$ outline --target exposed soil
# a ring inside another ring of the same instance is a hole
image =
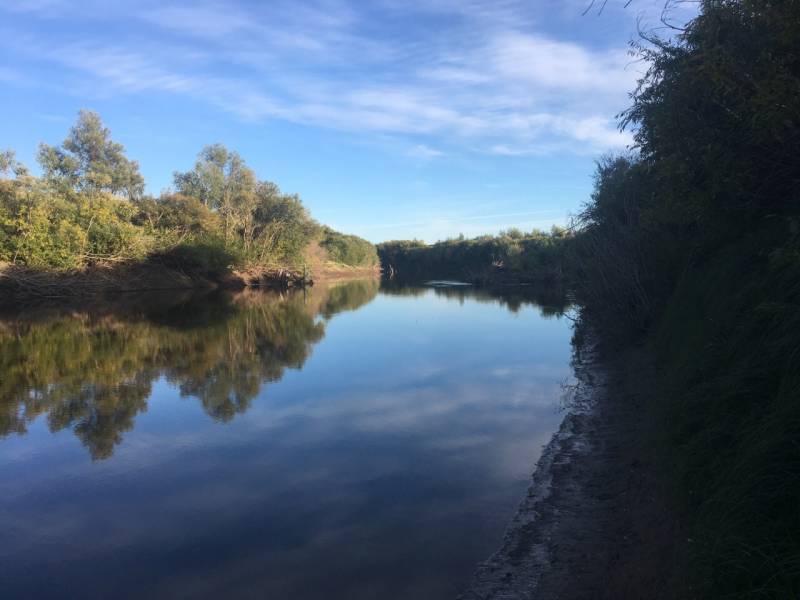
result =
[[[648,457],[652,455],[649,439],[654,427],[647,409],[648,389],[652,380],[642,349],[632,349],[610,362],[601,362],[592,348],[584,344],[575,368],[579,383],[562,426],[545,449],[533,475],[532,484],[504,538],[503,546],[477,569],[471,589],[462,596],[463,600],[512,599],[656,599],[686,597],[672,578],[676,541],[680,539],[678,522],[665,499],[663,480]]]
[[[20,304],[32,300],[46,298],[59,299],[89,297],[124,292],[135,292],[161,290],[205,290],[222,289],[239,290],[248,287],[266,287],[284,289],[306,285],[313,282],[306,275],[295,270],[284,268],[255,268],[242,271],[209,272],[174,268],[156,263],[118,263],[114,264],[100,264],[82,269],[69,271],[49,271],[29,269],[9,264],[0,264],[0,304]]]

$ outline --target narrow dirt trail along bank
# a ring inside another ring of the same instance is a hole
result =
[[[665,507],[652,463],[643,458],[648,455],[644,433],[650,429],[644,405],[648,394],[641,387],[633,394],[630,387],[646,385],[648,378],[636,348],[611,362],[601,362],[589,344],[584,344],[576,361],[577,387],[561,427],[545,449],[534,473],[531,485],[507,531],[501,548],[477,569],[471,589],[460,597],[464,600],[497,600],[532,598],[538,600],[668,598],[676,596],[668,576],[672,571],[674,538],[677,530],[675,520]]]

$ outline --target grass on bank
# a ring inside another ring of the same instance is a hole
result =
[[[596,328],[611,351],[645,340],[653,349],[659,374],[651,402],[644,407],[662,420],[655,452],[666,469],[686,526],[676,541],[680,570],[673,579],[685,581],[692,598],[800,598],[800,293],[800,116],[797,99],[800,94],[800,3],[762,0],[702,0],[699,16],[669,40],[648,34],[636,49],[649,67],[622,122],[633,126],[636,148],[630,154],[600,160],[594,193],[577,220],[577,232],[567,251],[576,291],[591,325]]]
[[[773,221],[683,275],[653,336],[663,387],[657,395],[658,409],[664,418],[666,447],[661,450],[671,458],[674,479],[693,540],[686,545],[684,559],[694,575],[693,584],[702,597],[800,597],[800,317],[800,243],[788,224]]]

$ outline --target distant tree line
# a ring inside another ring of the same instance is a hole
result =
[[[571,235],[564,228],[554,227],[548,232],[536,230],[526,233],[513,227],[495,236],[486,235],[467,240],[462,236],[428,245],[418,240],[406,241],[390,241],[378,244],[378,252],[385,273],[403,280],[411,280],[423,278],[452,278],[477,283],[494,283],[505,280],[551,282],[562,281],[564,273],[564,261],[566,244]]]
[[[219,144],[203,147],[192,170],[174,173],[174,189],[157,197],[146,195],[144,181],[137,162],[127,158],[123,146],[115,142],[97,114],[83,110],[65,141],[58,147],[41,144],[38,156],[42,177],[33,177],[10,150],[0,154],[0,195],[0,260],[39,269],[74,269],[97,263],[142,260],[153,254],[171,253],[176,260],[216,268],[255,265],[297,266],[305,261],[304,251],[313,241],[330,250],[328,260],[352,266],[373,266],[378,263],[373,245],[357,237],[344,235],[315,223],[297,195],[283,193],[275,183],[259,180],[239,154]]]

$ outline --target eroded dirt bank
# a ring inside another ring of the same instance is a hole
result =
[[[70,271],[37,270],[0,262],[0,304],[18,304],[33,300],[47,298],[55,299],[92,297],[105,294],[167,290],[188,290],[205,291],[217,289],[228,290],[240,290],[250,287],[285,289],[312,285],[316,281],[336,281],[380,276],[376,268],[359,268],[333,264],[317,265],[312,269],[304,270],[287,267],[253,267],[245,269],[214,271],[186,268],[156,262],[100,264]]]
[[[537,599],[650,599],[687,597],[672,579],[675,542],[679,537],[678,523],[665,500],[664,487],[653,463],[647,458],[651,455],[649,439],[655,425],[647,410],[648,382],[652,381],[642,348],[633,348],[611,360],[601,360],[590,342],[581,342],[574,366],[579,384],[570,400],[568,414],[539,459],[530,487],[506,533],[501,548],[477,569],[471,588],[460,597],[464,600]]]

